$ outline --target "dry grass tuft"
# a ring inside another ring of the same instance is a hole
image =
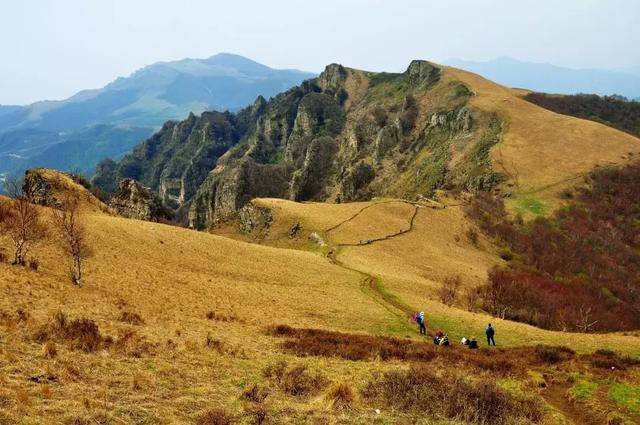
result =
[[[233,313],[227,314],[222,314],[211,310],[207,312],[206,317],[209,320],[224,322],[242,322],[242,321],[237,315]]]
[[[52,392],[50,386],[47,384],[43,384],[41,387],[41,394],[44,399],[50,399],[52,396]]]
[[[48,359],[52,359],[56,357],[57,355],[57,347],[55,342],[51,341],[47,341],[43,346],[43,357]]]
[[[210,333],[208,333],[205,340],[205,347],[216,351],[221,354],[225,354],[225,343],[221,340],[212,337]]]
[[[111,343],[110,339],[103,337],[100,333],[97,325],[94,321],[84,318],[80,319],[68,320],[67,316],[61,312],[57,312],[50,322],[40,327],[33,337],[37,342],[60,341],[64,341],[74,350],[80,350],[88,353],[93,352]]]
[[[39,269],[39,262],[37,259],[33,258],[29,260],[28,265],[31,270],[36,271]]]
[[[98,325],[92,320],[84,318],[69,320],[64,312],[57,312],[51,320],[36,331],[33,337],[37,342],[43,342],[50,347],[55,347],[55,342],[64,342],[73,350],[78,350],[90,353],[103,349],[109,349],[124,355],[137,358],[147,355],[154,354],[155,345],[147,341],[145,337],[139,335],[132,329],[118,330],[118,336],[115,340],[109,336],[104,336],[100,333]]]
[[[613,351],[606,349],[599,349],[593,353],[581,356],[582,358],[587,360],[594,368],[603,369],[609,369],[626,370],[627,368],[640,365],[640,360],[633,358],[627,356],[623,357]]]
[[[222,409],[216,408],[217,409],[212,409],[204,413],[198,417],[195,423],[197,425],[230,425],[236,422],[226,411]]]
[[[240,398],[243,400],[248,401],[255,403],[263,403],[269,395],[269,390],[261,387],[257,384],[253,384],[250,388],[247,389],[242,393]]]
[[[266,407],[263,403],[251,403],[245,407],[245,412],[249,415],[251,419],[251,423],[255,425],[259,425],[263,424],[266,420],[268,416],[268,411]]]
[[[293,396],[304,396],[315,395],[324,389],[329,384],[328,379],[318,372],[312,374],[306,365],[300,364],[291,366],[285,361],[280,361],[266,367],[263,371],[264,376],[273,380],[276,385],[284,392]]]
[[[365,398],[393,409],[418,413],[434,419],[460,420],[467,423],[498,425],[524,421],[538,423],[544,414],[539,404],[532,400],[517,398],[499,389],[491,382],[472,381],[454,376],[441,377],[424,367],[414,367],[404,371],[392,371],[376,377],[369,382],[362,394]]]
[[[537,359],[541,362],[545,364],[555,364],[560,362],[569,360],[574,357],[575,353],[574,351],[567,347],[536,346],[535,350],[535,354]]]
[[[154,355],[155,353],[156,345],[148,341],[145,337],[140,335],[134,329],[127,329],[123,330],[119,330],[116,340],[111,344],[110,348],[119,353],[129,357],[141,358],[146,355]]]
[[[18,409],[23,409],[27,408],[32,405],[31,404],[31,400],[29,394],[25,389],[20,388],[16,390],[15,398]]]
[[[356,395],[351,385],[347,382],[340,382],[331,386],[328,391],[326,397],[330,402],[332,406],[337,409],[348,409],[352,406],[356,399]]]
[[[139,313],[127,311],[123,311],[119,317],[119,321],[133,325],[140,325],[144,324],[144,320],[142,318]]]

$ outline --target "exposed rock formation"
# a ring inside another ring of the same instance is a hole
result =
[[[46,177],[41,169],[30,169],[25,172],[23,187],[24,192],[31,202],[44,206],[54,207],[57,208],[62,206],[62,201],[55,196],[56,182]]]
[[[242,233],[252,233],[257,230],[262,234],[266,234],[268,231],[273,220],[273,215],[270,209],[256,205],[250,202],[238,211],[239,227]]]
[[[109,206],[124,217],[150,221],[154,221],[171,220],[171,213],[164,207],[156,195],[148,188],[133,179],[124,179],[119,183],[117,191],[112,196]]]

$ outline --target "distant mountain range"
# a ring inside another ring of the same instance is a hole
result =
[[[617,70],[593,69],[574,69],[561,67],[550,64],[526,62],[507,57],[503,57],[485,62],[476,62],[457,59],[446,61],[447,65],[468,70],[481,75],[491,80],[510,87],[524,88],[541,92],[565,94],[585,93],[603,95],[611,95],[616,94],[624,96],[630,99],[640,99],[640,68],[633,68]]]
[[[236,111],[252,102],[260,95],[269,98],[316,75],[296,70],[276,70],[241,56],[221,52],[207,59],[186,59],[170,62],[159,62],[140,69],[128,77],[118,79],[100,89],[84,90],[65,100],[39,102],[26,106],[0,106],[0,175],[16,173],[32,167],[48,167],[63,170],[75,170],[89,174],[93,172],[98,161],[106,157],[118,159],[139,142],[149,136],[168,120],[182,120],[191,112],[199,114],[206,110],[225,110]]]

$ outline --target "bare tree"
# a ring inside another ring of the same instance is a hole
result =
[[[41,220],[39,208],[31,202],[24,191],[22,181],[10,178],[5,181],[5,187],[10,199],[2,209],[2,219],[0,219],[0,228],[12,241],[14,245],[14,257],[13,264],[18,265],[24,265],[26,261],[26,257],[31,248],[47,236],[46,225]]]
[[[457,299],[459,290],[462,284],[460,276],[456,276],[452,277],[450,276],[445,278],[438,290],[438,296],[441,302],[449,306],[453,305]]]
[[[82,223],[82,215],[80,207],[80,199],[78,194],[72,194],[67,197],[62,204],[62,208],[53,210],[53,222],[55,226],[61,246],[70,259],[69,266],[69,272],[71,280],[76,286],[81,286],[82,276],[82,261],[90,255],[90,250],[86,244],[85,235],[85,229]]]

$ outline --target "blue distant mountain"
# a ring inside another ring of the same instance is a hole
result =
[[[237,110],[251,103],[260,95],[268,98],[316,75],[311,73],[294,70],[277,70],[238,55],[223,53],[205,59],[186,59],[170,62],[158,62],[143,68],[125,78],[119,78],[102,88],[82,91],[65,100],[37,102],[27,106],[0,106],[0,175],[17,173],[32,167],[51,167],[63,170],[75,170],[89,174],[93,172],[98,161],[106,157],[120,158],[139,142],[148,137],[166,121],[185,119],[190,112],[199,114],[206,110]]]
[[[602,95],[610,95],[617,94],[632,99],[640,98],[640,68],[634,68],[618,70],[592,69],[574,69],[561,67],[549,64],[526,62],[507,57],[503,57],[485,62],[477,62],[454,59],[446,61],[447,65],[468,70],[481,75],[491,80],[510,87],[526,88],[535,91],[564,94],[586,93]]]

